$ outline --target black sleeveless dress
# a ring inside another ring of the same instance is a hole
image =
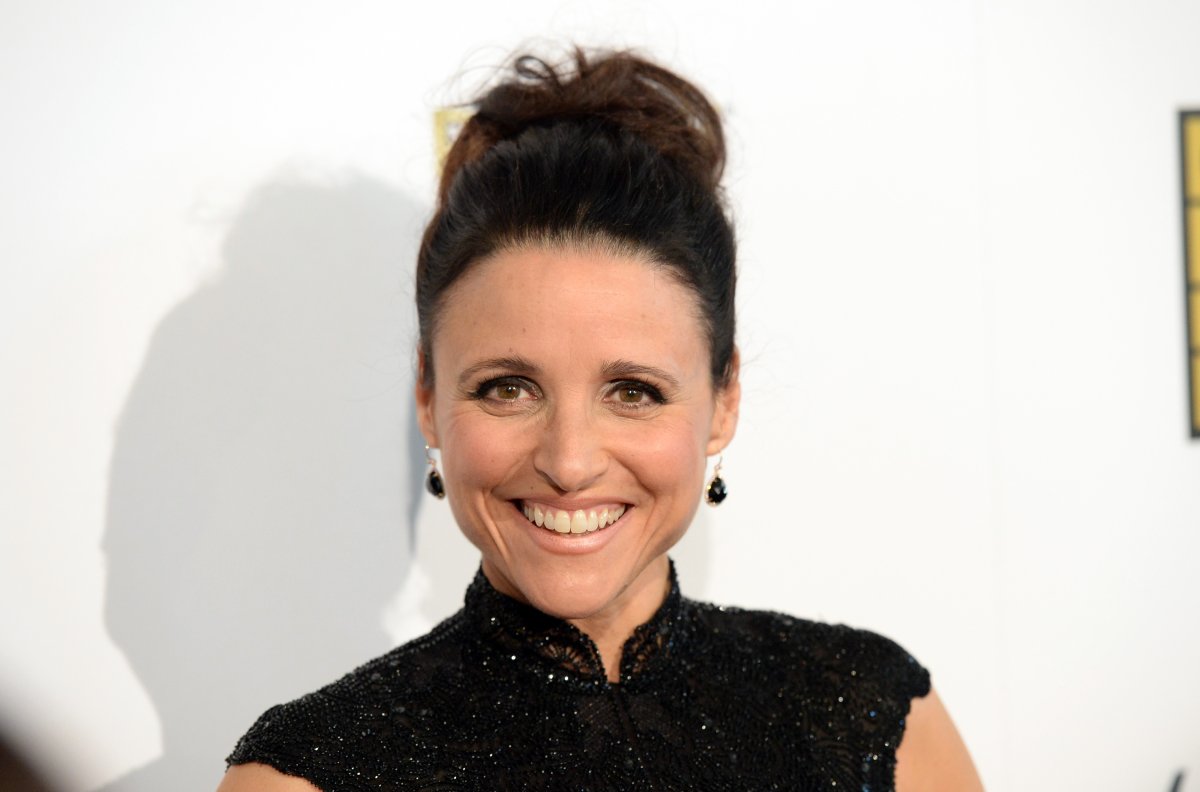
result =
[[[467,591],[464,608],[423,637],[383,655],[319,691],[267,711],[239,741],[228,763],[260,762],[309,781],[326,792],[437,790],[824,790],[882,792],[893,789],[895,755],[912,699],[930,691],[928,672],[894,642],[873,633],[770,613],[719,607],[682,598],[672,566],[670,593],[654,617],[636,630],[624,647],[619,684],[607,682],[595,644],[575,627],[497,593],[480,572]]]

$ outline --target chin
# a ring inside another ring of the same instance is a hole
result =
[[[571,621],[633,617],[638,619],[650,616],[664,592],[667,566],[666,551],[683,532],[650,532],[645,521],[657,515],[640,504],[622,504],[616,521],[585,533],[563,533],[536,524],[523,514],[529,504],[518,501],[505,503],[490,514],[492,529],[466,532],[483,554],[485,574],[497,589],[549,615]]]
[[[552,563],[533,564],[526,566],[508,579],[519,592],[521,598],[540,611],[561,619],[574,621],[602,617],[619,617],[630,612],[638,613],[640,618],[648,618],[650,612],[640,613],[648,608],[643,595],[650,594],[649,600],[660,600],[662,591],[648,575],[658,578],[658,557],[645,562],[640,559],[625,562],[593,557],[589,558],[555,558]],[[661,557],[662,576],[665,581],[666,557]],[[648,583],[658,595],[648,592],[642,582]]]
[[[612,569],[598,570],[579,563],[563,563],[560,558],[552,569],[531,570],[533,575],[517,575],[515,582],[529,604],[550,615],[563,619],[585,619],[596,615],[616,606],[629,586],[631,575],[614,576]]]

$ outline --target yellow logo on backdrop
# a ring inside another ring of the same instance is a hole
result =
[[[1187,292],[1188,354],[1190,375],[1191,433],[1193,437],[1200,438],[1200,111],[1188,111],[1181,113],[1185,272]]]
[[[436,157],[439,173],[443,165],[450,149],[463,126],[475,112],[474,108],[467,106],[438,108],[434,113],[434,143]]]

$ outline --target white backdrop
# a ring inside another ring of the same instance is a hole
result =
[[[536,38],[639,47],[704,84],[726,113],[733,156],[728,181],[741,241],[740,340],[745,361],[743,423],[725,462],[731,497],[718,512],[705,509],[677,554],[686,595],[872,627],[899,640],[927,665],[966,737],[990,791],[1165,789],[1180,768],[1200,791],[1200,586],[1200,444],[1187,439],[1176,110],[1200,104],[1200,3],[953,0],[761,3],[637,2],[181,2],[9,3],[0,6],[0,724],[67,790],[213,789],[233,741],[265,707],[315,687],[454,611],[476,562],[442,504],[422,501],[411,416],[411,260],[433,190],[432,109],[462,97],[515,46]]]

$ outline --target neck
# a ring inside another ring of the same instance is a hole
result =
[[[611,682],[619,682],[623,647],[635,629],[649,620],[662,604],[670,588],[669,573],[669,563],[665,555],[648,565],[623,593],[619,602],[601,612],[588,617],[567,620],[588,636],[597,647],[607,678]]]

